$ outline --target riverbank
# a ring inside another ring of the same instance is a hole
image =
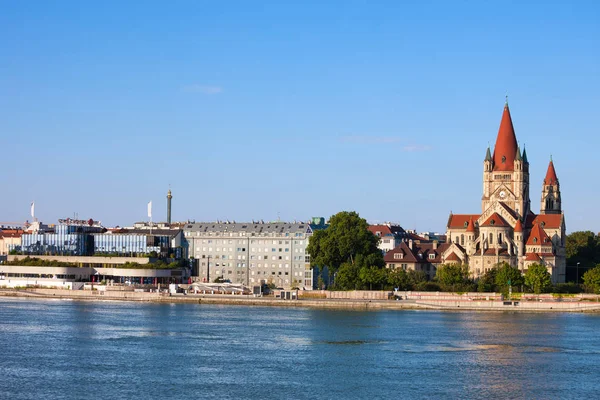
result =
[[[600,312],[600,303],[591,301],[530,301],[526,302],[516,301],[481,301],[434,299],[416,300],[372,300],[350,299],[309,299],[285,300],[269,297],[258,297],[242,295],[232,295],[176,294],[170,295],[162,293],[144,292],[111,292],[55,289],[0,289],[0,297],[65,299],[87,301],[125,301],[167,303],[187,303],[278,307],[302,307],[359,310],[432,310],[455,311],[536,312]]]

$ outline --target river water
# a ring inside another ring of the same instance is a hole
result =
[[[0,399],[69,399],[214,398],[218,399],[391,398],[411,399],[422,398],[515,398],[532,399],[597,398],[600,392],[600,342],[598,338],[600,315],[586,314],[483,313],[420,311],[378,311],[368,312],[182,304],[155,304],[120,302],[85,302],[58,300],[0,299]]]

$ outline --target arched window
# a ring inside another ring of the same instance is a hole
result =
[[[461,234],[461,245],[465,246],[464,245],[464,236],[465,235]]]
[[[489,240],[490,244],[493,244],[493,233],[489,233]]]
[[[498,243],[501,244],[502,244],[502,233],[499,233],[498,236]]]

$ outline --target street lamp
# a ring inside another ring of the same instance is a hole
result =
[[[580,262],[577,262],[576,266],[577,266],[576,272],[577,280],[577,284],[579,284],[579,268]]]

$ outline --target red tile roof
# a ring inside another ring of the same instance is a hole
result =
[[[494,171],[514,171],[514,163],[517,151],[517,142],[508,105],[506,103],[503,113],[494,149],[493,160],[494,165],[493,168]]]
[[[384,224],[380,225],[369,225],[368,229],[369,229],[374,235],[383,237],[384,236],[394,236],[392,235],[403,233],[404,231],[401,227],[392,225],[387,225]],[[379,235],[377,234],[379,231]]]
[[[384,257],[384,261],[387,263],[397,263],[401,262],[410,263],[442,263],[441,254],[451,245],[447,243],[438,244],[436,249],[434,249],[435,243],[413,243],[412,251],[406,242],[402,242],[401,244],[392,250],[387,252]],[[402,258],[396,258],[394,254],[403,254]],[[429,258],[429,254],[434,254],[434,258]]]
[[[543,229],[542,229],[540,224],[535,224],[532,229],[530,233],[529,237],[525,245],[551,245],[550,239]]]
[[[493,213],[481,226],[506,227],[510,225],[497,213]]]
[[[11,229],[9,230],[0,230],[0,237],[14,238],[21,237],[24,233],[24,231],[23,230],[19,230]]]
[[[488,249],[484,251],[484,255],[496,255],[496,249],[494,248],[488,248]],[[502,256],[503,255],[508,255],[508,253],[507,249],[499,249],[498,254],[498,255]]]
[[[554,185],[558,184],[558,180],[554,166],[552,159],[549,163],[546,175],[544,181],[544,185]]]
[[[480,218],[480,214],[450,214],[447,226],[449,228],[459,229],[462,228],[466,228],[465,224],[468,224],[469,220],[471,219],[475,221]]]
[[[425,238],[413,233],[407,233],[406,235],[407,239],[408,239],[415,241],[426,242],[429,240]]]
[[[536,253],[527,253],[525,259],[527,261],[534,261],[538,262],[542,260],[541,259],[540,256]]]
[[[523,232],[523,228],[520,219],[518,219],[516,224],[514,228],[514,232]]]
[[[460,259],[453,251],[449,256],[445,258],[445,261],[460,261]]]
[[[396,263],[401,262],[414,263],[419,262],[413,252],[409,247],[407,243],[401,242],[398,246],[391,250],[387,252],[384,256],[384,261],[387,263]],[[402,254],[402,258],[396,258],[395,254]]]
[[[561,228],[562,220],[562,214],[543,214],[539,215],[531,214],[528,217],[528,223],[525,225],[531,227],[536,224],[540,224],[543,228],[547,229],[550,228],[557,229]]]
[[[467,227],[466,232],[473,233],[475,232],[475,228],[474,223],[472,217],[470,217],[468,222],[468,226]]]

